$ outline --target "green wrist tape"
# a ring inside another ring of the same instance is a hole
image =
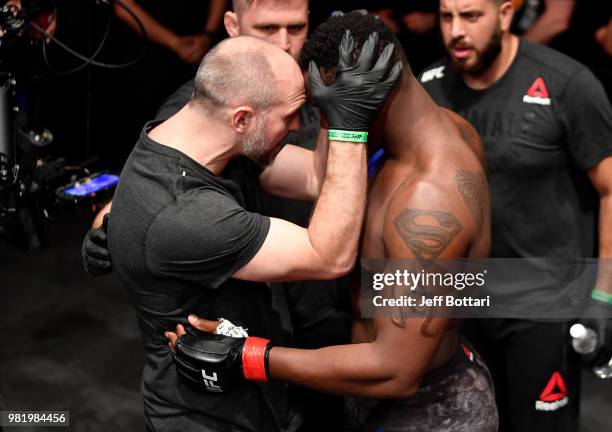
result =
[[[367,140],[368,132],[353,131],[339,130],[331,129],[327,131],[329,140],[337,141],[354,142],[364,143],[368,141]]]
[[[591,296],[592,299],[607,303],[612,305],[612,295],[606,292],[601,291],[597,290],[593,290]]]

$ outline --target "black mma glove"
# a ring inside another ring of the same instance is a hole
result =
[[[233,337],[190,329],[186,334],[179,336],[176,343],[174,356],[179,374],[194,382],[204,386],[205,391],[215,393],[227,393],[237,381],[243,378],[248,380],[264,382],[268,380],[268,357],[272,344],[269,340],[256,337]]]
[[[94,276],[105,275],[112,272],[112,263],[110,254],[107,248],[107,227],[109,214],[107,213],[103,219],[103,224],[98,228],[89,230],[84,239],[81,252],[83,265],[86,272]]]
[[[309,72],[311,93],[315,103],[319,106],[329,125],[330,139],[336,139],[335,135],[352,135],[343,131],[350,131],[367,133],[370,124],[384,104],[386,98],[400,75],[402,66],[399,62],[395,64],[386,79],[384,78],[392,61],[394,50],[394,44],[388,44],[382,52],[376,62],[376,49],[378,42],[378,33],[372,33],[363,45],[359,58],[356,65],[352,65],[353,39],[348,29],[343,36],[339,49],[339,63],[335,81],[327,87],[320,76],[318,65],[312,60],[309,65]],[[343,139],[347,141],[361,141],[358,139]],[[340,131],[334,135],[331,131]]]

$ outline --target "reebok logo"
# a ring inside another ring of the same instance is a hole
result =
[[[464,353],[468,359],[472,362],[474,361],[474,355],[465,345],[461,344],[462,350],[463,348]]]
[[[441,66],[424,72],[421,77],[421,82],[424,83],[431,81],[434,79],[440,79],[444,77],[444,72],[445,66]]]
[[[533,83],[528,90],[526,95],[523,98],[523,102],[527,103],[534,104],[549,106],[551,105],[551,101],[548,90],[542,78],[538,77]]]
[[[567,390],[566,385],[560,373],[558,372],[554,372],[551,377],[548,383],[540,395],[539,400],[535,404],[535,409],[538,411],[555,411],[568,404],[569,400],[567,396]]]

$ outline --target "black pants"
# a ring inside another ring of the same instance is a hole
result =
[[[577,432],[579,424],[580,367],[580,357],[572,349],[569,337],[569,323],[547,323],[505,319],[475,319],[465,321],[462,332],[482,356],[489,368],[494,380],[501,432]]]

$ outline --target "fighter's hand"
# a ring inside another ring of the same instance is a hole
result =
[[[194,328],[198,330],[203,332],[214,333],[221,322],[217,320],[213,321],[204,319],[197,316],[191,313],[188,318],[189,324]],[[186,333],[184,326],[179,323],[176,327],[176,332],[167,331],[163,334],[168,340],[168,345],[171,351],[175,351],[176,342],[178,338]]]
[[[267,381],[268,377],[267,359],[272,345],[269,340],[261,338],[248,336],[242,328],[234,325],[227,320],[215,321],[203,320],[191,315],[188,321],[195,327],[187,332],[181,324],[177,325],[176,333],[168,331],[164,333],[169,342],[169,346],[173,353],[178,373],[182,376],[198,384],[202,385],[205,391],[217,393],[221,393],[229,391],[237,380],[243,379],[259,381]]]
[[[329,86],[325,85],[320,75],[319,69],[315,62],[311,61],[309,65],[309,71],[311,94],[314,100],[320,107],[327,120],[330,129],[353,131],[367,131],[370,124],[384,104],[387,96],[399,77],[402,69],[401,63],[397,62],[393,67],[385,79],[393,58],[394,44],[388,44],[377,59],[376,50],[378,43],[378,33],[372,33],[363,45],[357,64],[352,65],[353,41],[352,34],[347,30],[343,36],[339,49],[339,63],[335,81]]]
[[[105,275],[111,272],[113,267],[110,255],[107,246],[107,227],[109,214],[105,214],[101,227],[97,228],[93,228],[88,231],[83,242],[81,252],[83,265],[86,272],[94,276]]]

